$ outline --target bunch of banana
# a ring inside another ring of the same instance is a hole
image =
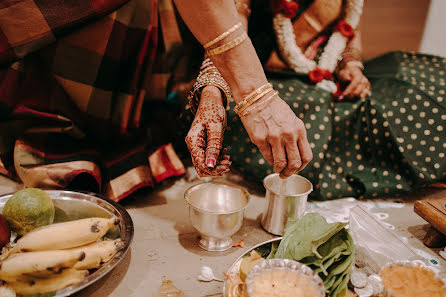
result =
[[[8,255],[0,262],[0,280],[5,282],[20,295],[39,294],[55,291],[80,282],[88,275],[88,269],[94,269],[113,258],[116,253],[124,247],[121,239],[111,240],[100,240],[112,226],[116,225],[120,222],[115,218],[89,218],[44,226],[28,233],[17,241],[16,245],[8,251]]]

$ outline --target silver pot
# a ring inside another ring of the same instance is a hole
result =
[[[276,235],[283,235],[285,226],[288,218],[298,219],[304,214],[308,195],[312,192],[313,188],[312,183],[304,177],[297,175],[292,175],[286,179],[285,193],[281,193],[282,180],[277,173],[266,176],[263,182],[266,192],[266,196],[265,207],[262,216],[261,223],[265,230]]]
[[[185,199],[189,207],[189,217],[191,222],[194,227],[201,235],[199,246],[204,249],[210,251],[224,251],[231,248],[233,243],[231,236],[237,232],[242,226],[244,211],[250,199],[249,194],[246,190],[235,186],[222,183],[212,182],[195,185],[189,188],[185,193]]]

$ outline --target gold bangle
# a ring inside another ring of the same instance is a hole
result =
[[[249,114],[254,110],[264,105],[273,99],[278,93],[276,90],[272,95],[268,97],[258,104],[247,110],[242,114],[239,115],[240,119],[241,118]]]
[[[234,2],[237,10],[239,13],[243,13],[244,15],[249,17],[251,14],[251,10],[248,4],[247,3],[243,3],[242,0],[235,0]]]
[[[360,68],[362,70],[364,70],[364,66],[362,62],[360,61],[354,60],[352,60],[347,62],[346,61],[345,66],[352,66]]]
[[[264,96],[271,92],[273,89],[271,88],[269,88],[263,91],[263,92],[258,94],[252,98],[253,99],[249,101],[243,106],[239,106],[239,109],[235,112],[238,114],[240,114],[250,106],[256,102]]]
[[[321,32],[323,28],[322,27],[320,23],[307,13],[304,13],[303,16],[304,18],[311,27],[317,32]]]
[[[233,40],[223,45],[210,50],[207,50],[206,53],[208,57],[214,56],[220,54],[229,50],[237,46],[243,42],[248,36],[246,32],[243,32],[240,36]]]
[[[211,46],[215,44],[226,37],[230,34],[237,30],[237,29],[241,27],[242,23],[240,22],[238,23],[232,27],[227,31],[223,33],[214,39],[204,45],[203,46],[203,47],[205,50]]]
[[[234,107],[234,111],[237,113],[241,108],[252,100],[261,93],[262,93],[266,90],[268,90],[272,88],[272,86],[270,83],[266,83],[268,84],[263,85],[246,96],[243,101],[236,105],[238,106]]]

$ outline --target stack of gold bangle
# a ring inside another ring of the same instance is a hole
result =
[[[245,97],[243,101],[239,103],[235,108],[234,106],[234,112],[235,112],[240,116],[243,112],[247,108],[251,105],[259,100],[264,96],[273,90],[272,85],[269,83],[266,84],[260,87]]]
[[[188,96],[189,106],[192,113],[195,114],[198,108],[203,88],[207,86],[213,86],[217,87],[221,91],[223,99],[223,103],[228,109],[229,102],[232,98],[232,94],[230,89],[226,82],[216,68],[212,63],[209,58],[204,60],[200,69],[200,72],[194,85]]]
[[[218,36],[214,39],[203,45],[203,48],[206,50],[212,46],[232,33],[242,26],[242,23],[240,22],[238,23],[225,32]]]
[[[278,93],[279,92],[275,91],[270,96],[265,99],[264,99],[258,104],[249,109],[245,110],[244,112],[239,114],[240,119],[241,118],[249,114],[254,110],[265,105],[275,97]]]
[[[233,40],[223,44],[223,45],[210,49],[210,47],[214,45],[218,42],[222,40],[234,32],[242,26],[242,25],[241,21],[235,25],[225,32],[218,36],[214,39],[210,41],[203,45],[203,47],[205,50],[208,57],[214,56],[225,52],[237,46],[247,39],[248,36],[246,32],[244,31],[237,37]]]

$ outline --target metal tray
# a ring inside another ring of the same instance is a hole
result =
[[[85,193],[57,190],[46,190],[52,199],[56,210],[54,222],[61,222],[74,220],[91,217],[102,217],[107,218],[115,216],[121,221],[118,226],[111,228],[105,236],[111,239],[121,238],[124,244],[123,249],[117,253],[113,259],[109,261],[93,272],[80,283],[65,288],[56,292],[55,297],[61,297],[71,295],[90,285],[108,273],[120,262],[127,252],[133,237],[134,231],[133,222],[129,214],[122,206],[111,200],[101,197],[94,193]],[[0,210],[2,210],[5,203],[13,194],[7,194],[0,197]]]
[[[263,242],[256,245],[247,250],[235,260],[226,273],[229,277],[229,275],[239,273],[240,269],[240,267],[243,257],[244,257],[250,253],[251,251],[270,243],[281,241],[284,237],[277,237],[279,238],[274,238]],[[223,297],[225,297],[226,287],[226,280],[223,285]]]

